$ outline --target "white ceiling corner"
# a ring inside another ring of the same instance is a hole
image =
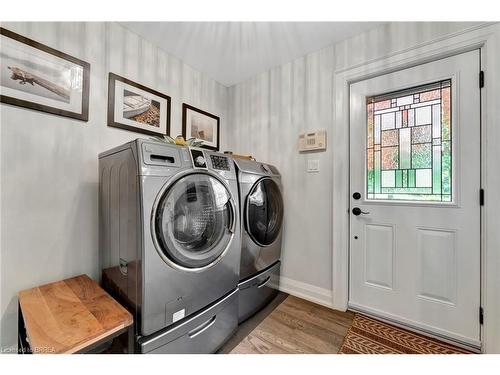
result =
[[[231,86],[272,68],[356,35],[373,28],[380,26],[381,22],[120,22],[123,26],[136,33],[165,51],[226,86]]]

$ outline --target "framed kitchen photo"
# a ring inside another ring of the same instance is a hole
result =
[[[201,147],[216,151],[219,151],[220,138],[219,134],[220,128],[220,118],[217,116],[187,104],[183,103],[182,120],[182,134],[185,139],[194,138],[199,141],[203,141]]]
[[[77,58],[18,34],[0,27],[0,102],[44,112],[85,121],[88,121],[89,105],[89,84],[90,64]]]
[[[113,73],[109,73],[108,90],[108,113],[107,118],[109,126],[150,135],[170,135],[170,126],[171,100],[170,96],[166,95]]]

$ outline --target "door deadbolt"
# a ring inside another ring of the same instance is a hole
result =
[[[358,192],[354,192],[353,195],[353,199],[358,200],[361,198],[361,194]]]

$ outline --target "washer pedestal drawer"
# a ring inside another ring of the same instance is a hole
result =
[[[239,305],[238,322],[240,323],[249,318],[268,304],[278,293],[280,270],[280,261],[277,261],[271,266],[250,278],[239,283],[238,288],[240,289],[239,298]]]
[[[227,341],[237,328],[238,298],[239,290],[234,291],[197,313],[170,328],[165,329],[151,335],[139,338],[139,347],[141,353],[161,354],[193,354],[214,353]]]

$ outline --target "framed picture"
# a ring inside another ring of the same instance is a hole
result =
[[[108,92],[108,126],[110,126],[151,135],[169,135],[170,131],[170,123],[171,97],[124,78],[113,73],[109,73]]]
[[[90,64],[86,62],[40,43],[0,27],[0,102],[85,121],[88,121],[89,101],[89,82]]]
[[[183,102],[182,125],[182,134],[185,139],[194,138],[198,140],[203,141],[203,145],[201,147],[217,151],[219,150],[219,141],[220,119],[218,116],[211,114],[207,112],[184,103]]]

